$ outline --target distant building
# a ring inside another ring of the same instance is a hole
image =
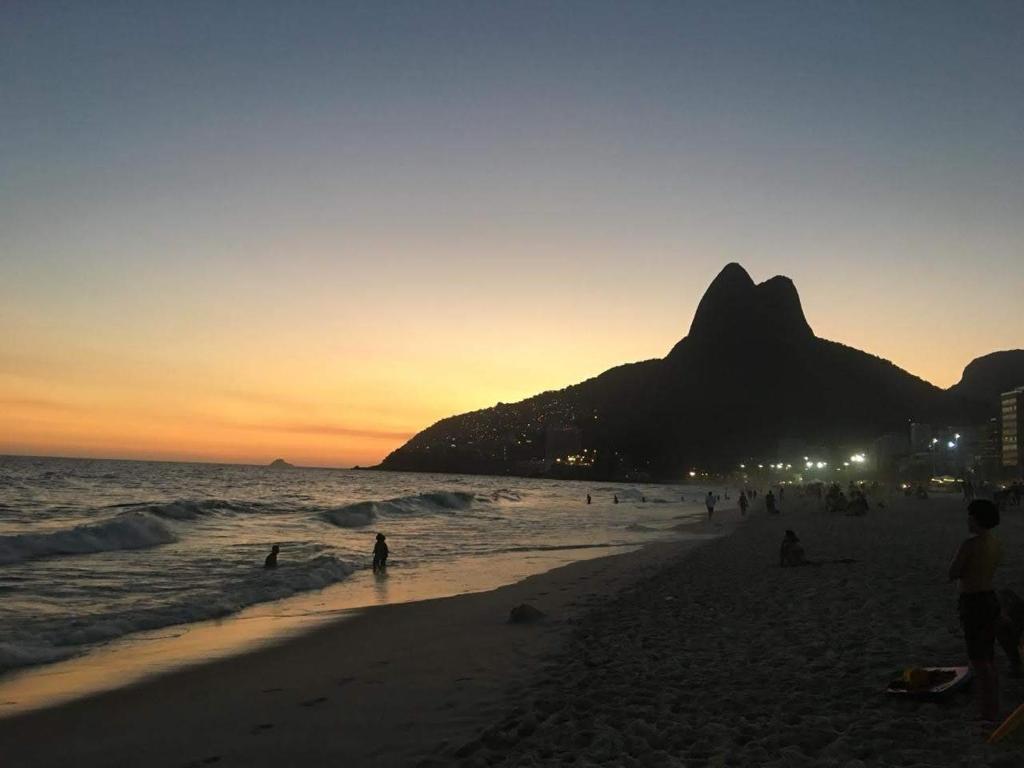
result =
[[[1024,466],[1024,420],[1024,386],[1001,394],[1001,446],[1002,466],[1004,471],[1019,474]]]
[[[993,418],[978,428],[975,450],[975,459],[974,466],[983,479],[994,479],[999,477],[1001,462],[1001,438],[1000,419]]]

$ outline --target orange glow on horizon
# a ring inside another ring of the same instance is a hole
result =
[[[5,308],[8,333],[0,347],[0,453],[263,463],[280,457],[298,465],[346,467],[375,465],[407,439],[442,418],[567,387],[623,363],[664,356],[685,333],[701,295],[715,271],[693,268],[683,276],[651,283],[650,294],[575,284],[550,267],[546,283],[527,275],[498,293],[483,274],[456,294],[405,276],[400,284],[376,286],[381,298],[341,302],[311,270],[299,281],[223,282],[216,301],[191,293],[185,309],[161,294],[149,313],[141,306],[121,309],[130,319],[80,295],[47,315],[30,301]],[[954,315],[943,319],[930,296],[879,296],[873,282],[846,286],[844,300],[837,303],[830,288],[816,288],[813,275],[785,269],[751,273],[758,282],[776,272],[792,272],[807,318],[816,334],[892,360],[895,364],[943,388],[958,381],[962,367],[975,356],[1014,346],[1006,323],[1005,338],[993,338],[993,325],[969,327]],[[945,344],[921,344],[921,337],[942,332],[941,321],[960,330]],[[886,307],[898,301],[897,316],[914,319],[895,329]],[[817,286],[829,286],[830,274],[819,275]]]

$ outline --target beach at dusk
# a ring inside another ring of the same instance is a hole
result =
[[[757,508],[743,521],[735,510],[694,528],[714,536],[703,543],[655,543],[640,551],[575,563],[481,594],[372,608],[271,648],[185,670],[88,700],[0,721],[0,748],[18,766],[64,766],[69,749],[80,766],[293,765],[562,765],[567,759],[587,765],[817,765],[849,768],[874,765],[1018,765],[1019,745],[987,746],[969,712],[973,705],[969,693],[922,704],[885,695],[884,686],[906,666],[925,662],[956,665],[963,654],[953,610],[957,596],[943,574],[945,559],[964,535],[964,516],[956,498],[908,499],[900,496],[867,517],[836,516],[809,499],[793,500],[777,518]],[[795,528],[819,568],[779,569],[776,550],[785,528]],[[508,624],[509,609],[526,602],[546,614],[537,624]],[[1024,545],[1024,524],[1017,518],[1004,523],[1000,534],[1007,549]],[[1024,681],[1004,677],[1004,697],[1017,701],[1024,693]],[[1024,573],[1018,563],[1006,578],[1020,582]]]
[[[823,3],[808,0],[220,1],[60,3],[11,0],[0,5],[0,768],[137,768],[587,766],[701,768],[1024,768],[1024,104],[1024,4],[1010,0]]]

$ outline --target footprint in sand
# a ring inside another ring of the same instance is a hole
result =
[[[254,726],[251,731],[252,734],[257,734],[264,731],[274,728],[274,723],[262,723]]]
[[[328,701],[327,697],[322,696],[316,698],[305,701],[300,703],[300,706],[306,707],[310,707],[318,705]]]

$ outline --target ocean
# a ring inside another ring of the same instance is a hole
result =
[[[179,628],[228,617],[255,605],[287,605],[294,596],[326,590],[337,599],[360,583],[369,583],[375,533],[385,533],[391,552],[387,577],[409,585],[420,583],[419,597],[490,588],[571,561],[664,539],[692,537],[680,529],[704,517],[702,498],[708,487],[562,481],[517,478],[183,463],[19,457],[0,457],[0,673],[86,654],[104,644],[163,628]],[[273,543],[281,546],[278,569],[261,567]],[[339,605],[336,599],[317,601],[316,606]],[[388,600],[401,601],[403,590],[397,590]]]

